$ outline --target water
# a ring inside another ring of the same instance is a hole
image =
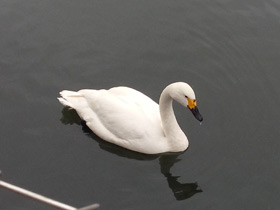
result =
[[[279,129],[280,86],[278,80],[280,76],[280,4],[278,0],[210,1],[168,1],[162,0],[126,1],[29,1],[3,0],[0,4],[0,57],[1,109],[0,168],[3,172],[2,179],[28,189],[76,207],[80,207],[99,202],[103,210],[110,209],[206,209],[220,210],[250,209],[279,209],[280,174]],[[189,111],[174,103],[177,119],[190,140],[190,147],[185,153],[162,157],[140,155],[103,142],[83,127],[74,111],[65,111],[55,98],[62,89],[105,88],[121,85],[133,87],[158,100],[161,90],[168,84],[175,81],[187,81],[195,90],[199,109],[205,120],[201,127]],[[52,209],[47,206],[0,189],[0,209]]]

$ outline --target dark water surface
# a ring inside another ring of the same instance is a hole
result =
[[[280,74],[280,0],[213,0],[209,1],[195,0],[154,0],[50,1],[31,1],[1,0],[0,5],[0,85],[0,118],[2,122],[0,128],[0,169],[4,172],[1,179],[77,207],[81,207],[97,202],[101,204],[103,210],[168,210],[172,209],[209,210],[277,210],[280,205],[280,142],[279,138]],[[137,154],[103,142],[84,128],[73,111],[64,110],[56,98],[62,89],[78,90],[84,88],[108,88],[120,85],[130,86],[143,92],[158,101],[161,90],[168,84],[175,81],[187,81],[195,90],[199,108],[205,119],[201,127],[189,111],[175,103],[175,110],[178,121],[190,140],[190,148],[182,154],[162,156],[148,156]],[[55,209],[0,188],[0,210]]]

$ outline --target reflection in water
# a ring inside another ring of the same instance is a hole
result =
[[[167,178],[168,184],[170,188],[173,192],[177,200],[183,200],[191,197],[195,194],[202,191],[199,187],[197,183],[180,183],[177,179],[181,176],[172,176],[171,172],[170,171],[171,168],[175,163],[180,161],[181,160],[177,157],[181,154],[175,154],[173,155],[164,155],[160,156],[159,160],[161,168],[161,173]]]
[[[76,123],[77,124],[82,125],[82,130],[88,135],[99,143],[100,148],[109,152],[117,155],[123,157],[139,160],[153,160],[159,158],[159,161],[161,172],[166,178],[169,186],[177,200],[182,200],[187,199],[191,197],[195,194],[202,191],[197,183],[180,183],[177,179],[181,176],[172,176],[170,170],[175,163],[181,161],[177,157],[182,153],[170,153],[155,155],[148,155],[132,151],[118,146],[105,141],[101,139],[97,136],[86,126],[85,122],[80,119],[75,110],[66,108],[62,109],[62,115],[61,122],[64,124],[72,124]]]

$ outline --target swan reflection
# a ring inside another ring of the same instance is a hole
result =
[[[202,191],[201,189],[196,182],[194,183],[180,183],[177,179],[181,176],[172,176],[171,172],[170,171],[171,168],[175,163],[180,161],[182,159],[178,159],[179,154],[175,155],[163,155],[159,157],[160,166],[161,168],[161,172],[167,179],[168,184],[170,188],[173,192],[176,199],[179,200],[184,200],[189,198],[193,196],[193,195]]]
[[[122,157],[139,160],[152,160],[159,159],[160,169],[161,172],[166,179],[169,187],[172,191],[174,195],[177,200],[183,200],[187,199],[191,197],[197,193],[202,192],[201,188],[199,187],[197,183],[180,183],[177,179],[181,176],[173,176],[170,170],[173,166],[173,165],[182,159],[177,158],[183,153],[170,153],[155,155],[148,155],[132,151],[126,149],[110,143],[105,141],[101,139],[96,135],[86,126],[85,122],[80,119],[75,110],[70,110],[65,107],[62,111],[62,115],[61,122],[64,124],[78,124],[82,126],[83,132],[99,143],[100,148],[104,150]]]

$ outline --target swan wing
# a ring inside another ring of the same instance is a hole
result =
[[[107,90],[93,90],[85,89],[77,92],[73,92],[72,97],[66,97],[65,94],[61,93],[63,99],[67,101],[66,105],[70,106],[76,110],[80,117],[86,121],[88,127],[96,133],[100,137],[110,142],[133,150],[137,150],[141,147],[150,145],[154,138],[158,138],[163,136],[163,132],[161,126],[161,122],[158,104],[142,93],[131,88],[123,87],[117,87]]]

